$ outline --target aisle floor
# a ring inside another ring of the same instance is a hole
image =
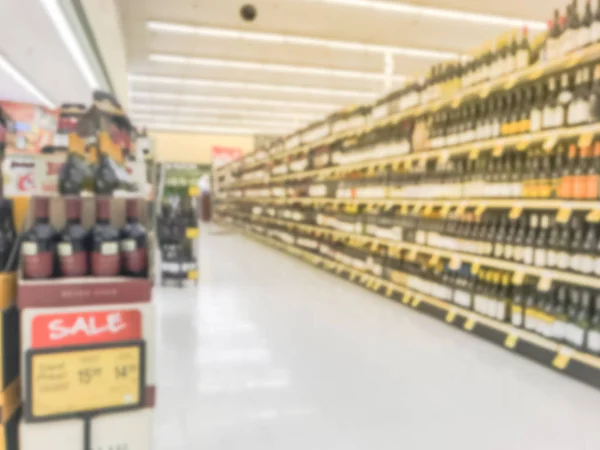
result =
[[[158,389],[155,450],[418,450],[422,449],[499,450],[600,450],[600,392],[594,389],[358,287],[237,234],[210,234],[203,230],[201,237],[201,267],[199,288],[157,288],[158,330]]]

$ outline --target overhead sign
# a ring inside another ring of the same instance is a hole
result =
[[[212,149],[212,159],[213,167],[217,168],[222,166],[234,160],[241,158],[243,154],[242,148],[233,148],[229,147],[213,146]]]
[[[144,346],[142,342],[125,343],[99,347],[44,350],[31,350],[27,356],[29,393],[26,406],[28,420],[45,420],[49,419],[84,416],[96,413],[122,410],[138,407],[143,404],[144,372]]]

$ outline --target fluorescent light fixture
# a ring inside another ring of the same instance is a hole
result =
[[[282,44],[288,44],[318,47],[323,47],[334,50],[341,50],[381,54],[385,53],[397,55],[433,59],[457,59],[460,55],[453,52],[402,47],[335,40],[311,37],[260,32],[246,31],[200,26],[196,26],[155,21],[149,21],[146,25],[149,30],[167,33],[197,35],[210,37]]]
[[[262,128],[249,128],[227,127],[199,126],[174,124],[172,123],[158,123],[150,122],[145,124],[145,127],[152,130],[157,130],[174,131],[196,133],[229,135],[233,134],[242,135],[253,135],[257,134],[276,135],[281,135],[286,134],[285,132],[261,129]]]
[[[423,6],[401,3],[376,0],[318,0],[325,3],[366,8],[375,10],[428,17],[488,25],[492,25],[515,28],[520,28],[526,26],[533,30],[546,30],[547,24],[542,21],[535,21],[481,13],[474,13]]]
[[[53,109],[57,106],[39,89],[14,66],[2,55],[0,53],[0,68],[2,69],[10,76],[27,91],[35,97],[40,103],[49,108]]]
[[[138,122],[151,121],[163,123],[169,122],[202,125],[231,125],[255,126],[289,130],[292,131],[299,128],[303,125],[303,121],[293,121],[281,122],[270,120],[266,118],[262,119],[242,118],[227,118],[195,116],[188,116],[178,117],[171,115],[159,115],[139,113],[135,113],[131,116],[134,122]]]
[[[134,91],[130,93],[130,98],[134,98],[150,100],[154,99],[165,100],[204,102],[209,103],[229,103],[241,105],[253,105],[293,107],[298,108],[329,111],[338,108],[340,105],[317,102],[289,101],[258,98],[218,96],[212,96],[188,94],[183,94],[143,91]]]
[[[185,86],[198,86],[250,90],[317,95],[325,95],[347,97],[355,98],[360,97],[367,99],[372,99],[376,98],[377,94],[364,91],[319,88],[273,84],[237,82],[206,79],[198,79],[174,77],[138,75],[129,74],[129,81],[136,83],[146,83]]]
[[[252,109],[241,109],[232,105],[228,110],[226,104],[219,108],[170,105],[158,104],[154,105],[150,104],[140,104],[134,103],[130,105],[129,111],[133,114],[137,112],[168,112],[172,114],[192,113],[231,116],[261,117],[270,118],[285,118],[303,120],[309,121],[321,118],[323,114],[314,114],[299,112],[291,112],[269,111],[261,109],[254,110]]]
[[[57,0],[39,0],[52,21],[63,42],[71,55],[90,89],[98,89],[100,85],[86,57],[82,48]]]
[[[332,69],[320,67],[314,67],[291,65],[261,63],[231,60],[225,60],[195,57],[187,57],[178,55],[158,54],[150,54],[149,59],[154,62],[158,62],[174,64],[195,65],[209,67],[227,68],[237,70],[253,70],[277,73],[286,73],[310,75],[323,76],[334,76],[355,79],[362,79],[383,80],[385,75],[381,73]],[[403,81],[406,77],[397,75],[392,77],[394,81]]]

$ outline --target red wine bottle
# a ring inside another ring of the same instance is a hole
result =
[[[55,233],[49,222],[49,198],[34,198],[33,203],[35,221],[33,225],[24,235],[21,248],[23,257],[23,274],[24,278],[33,279],[41,279],[53,277],[54,271]]]
[[[143,225],[139,222],[138,209],[138,201],[134,199],[128,199],[126,203],[126,213],[127,221],[120,234],[120,245],[122,258],[123,274],[130,276],[145,277],[147,273],[148,260],[147,239],[147,233]]]
[[[93,276],[115,276],[120,274],[119,232],[110,223],[110,199],[107,197],[98,197],[96,201],[96,222],[91,231],[91,243],[92,247],[91,262],[91,271]]]
[[[88,274],[89,260],[89,254],[87,246],[88,234],[81,224],[81,199],[77,197],[68,197],[65,202],[67,223],[60,234],[60,239],[58,245],[59,266],[61,275],[67,277],[71,277],[84,276]]]

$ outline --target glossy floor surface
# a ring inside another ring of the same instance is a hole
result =
[[[600,450],[600,392],[582,384],[328,274],[295,259],[236,234],[201,233],[201,277],[198,288],[158,288],[156,292],[159,331],[158,404],[156,416],[156,450],[412,450],[429,449],[492,450]]]

